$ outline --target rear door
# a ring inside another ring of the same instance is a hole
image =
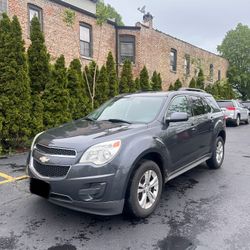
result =
[[[210,152],[212,136],[213,134],[213,120],[211,116],[211,108],[209,109],[210,106],[206,103],[205,99],[204,99],[199,96],[190,96],[191,105],[192,109],[192,119],[191,117],[192,125],[195,127],[196,131],[194,142],[196,149],[195,159],[201,158],[202,157]]]

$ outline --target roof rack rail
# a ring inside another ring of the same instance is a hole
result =
[[[188,91],[201,92],[206,93],[206,91],[201,89],[193,88],[181,88],[177,90],[180,91]]]

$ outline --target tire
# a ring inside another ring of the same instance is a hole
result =
[[[222,137],[218,136],[216,139],[215,143],[213,148],[212,157],[206,162],[209,168],[212,169],[218,169],[222,166],[224,158],[225,147],[225,143]]]
[[[238,127],[240,124],[240,116],[238,114],[237,117],[235,121],[234,122],[234,126]]]
[[[250,121],[249,122],[250,118],[249,116],[248,119],[245,121],[246,122],[244,123],[248,125]]]
[[[140,163],[139,168],[135,172],[132,177],[129,183],[128,190],[128,196],[126,202],[126,212],[127,212],[134,217],[141,218],[145,218],[149,216],[156,208],[159,203],[162,191],[163,184],[161,171],[159,167],[155,162],[149,160],[145,160]],[[145,181],[149,176],[149,182]],[[152,186],[150,190],[150,181]]]

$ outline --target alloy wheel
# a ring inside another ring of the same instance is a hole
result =
[[[220,164],[223,158],[224,152],[224,146],[222,142],[223,141],[218,141],[216,149],[216,159],[219,164]]]
[[[153,206],[158,196],[159,188],[159,180],[157,175],[155,171],[151,170],[147,170],[142,176],[139,182],[139,183],[137,191],[137,198],[140,206],[144,209],[148,209]]]

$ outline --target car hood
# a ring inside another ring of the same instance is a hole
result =
[[[53,147],[67,148],[74,149],[78,151],[82,151],[91,146],[97,143],[105,142],[109,140],[120,139],[135,133],[148,125],[144,124],[135,124],[117,123],[113,123],[106,121],[101,121],[93,122],[82,119],[80,120],[74,121],[63,125],[57,128],[54,128],[47,131],[40,135],[35,142],[46,146]]]

